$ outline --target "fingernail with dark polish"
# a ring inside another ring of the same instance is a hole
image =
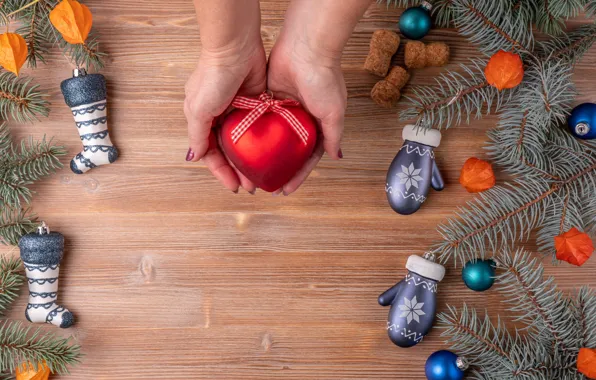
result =
[[[234,194],[238,194],[239,193],[239,189],[237,189],[233,191]]]
[[[286,196],[291,195],[285,191],[283,191],[283,196]]]
[[[256,189],[253,190],[249,192],[251,195],[255,195],[256,191]]]
[[[194,157],[194,151],[193,153],[192,148],[189,148],[189,149],[186,156],[186,161],[191,161]]]
[[[343,158],[343,154],[341,149],[340,148],[338,152],[338,156],[341,160]]]

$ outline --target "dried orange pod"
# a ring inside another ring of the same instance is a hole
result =
[[[473,157],[467,160],[461,170],[459,181],[466,189],[468,192],[473,193],[481,192],[490,189],[495,185],[496,181],[492,166],[489,162]]]
[[[32,363],[28,362],[26,363],[21,363],[17,368],[15,374],[17,380],[48,380],[51,372],[49,368],[45,362],[39,363],[37,369],[35,369]]]
[[[28,50],[26,42],[21,35],[14,33],[4,33],[0,35],[0,65],[8,71],[12,72],[18,76],[20,70],[27,58]]]
[[[83,44],[87,38],[92,26],[92,15],[88,7],[75,0],[62,0],[50,13],[50,20],[53,25],[61,34],[68,43],[75,44]]]
[[[511,88],[515,87],[521,83],[524,73],[523,63],[519,55],[500,50],[491,57],[485,69],[485,77],[488,83],[499,90]]]
[[[580,348],[577,359],[577,370],[584,375],[589,378],[596,378],[596,349],[592,348]]]
[[[573,265],[580,266],[591,256],[594,251],[594,245],[589,235],[578,230],[577,228],[573,227],[568,231],[555,237],[554,239],[556,251],[556,258],[567,262]]]

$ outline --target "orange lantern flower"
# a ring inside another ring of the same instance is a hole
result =
[[[592,379],[596,378],[596,349],[592,348],[580,348],[577,359],[577,370],[581,373],[587,377]]]
[[[524,72],[523,63],[519,55],[500,50],[491,57],[485,69],[485,77],[488,83],[499,90],[513,88],[520,84],[523,78]]]
[[[459,181],[466,189],[468,192],[473,193],[481,192],[492,188],[496,182],[495,176],[491,165],[489,162],[473,157],[466,161],[461,170]]]
[[[88,7],[74,0],[62,0],[50,13],[50,20],[53,25],[62,35],[67,42],[73,44],[83,44],[87,38],[92,26],[92,15]]]
[[[20,70],[27,58],[28,50],[26,42],[21,35],[14,33],[4,33],[0,35],[0,65],[8,71],[12,72],[18,76]]]
[[[557,259],[565,261],[573,265],[580,266],[591,256],[594,251],[594,246],[592,241],[588,234],[584,233],[573,227],[568,231],[554,238]]]
[[[32,363],[28,362],[27,363],[23,363],[17,367],[15,375],[16,375],[16,380],[48,380],[50,375],[50,370],[45,362],[39,363],[36,371]]]

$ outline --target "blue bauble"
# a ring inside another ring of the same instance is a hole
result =
[[[490,289],[494,283],[496,268],[496,263],[492,260],[483,260],[477,259],[477,260],[469,261],[464,267],[462,271],[462,278],[466,286],[472,290],[481,292]]]
[[[575,137],[582,139],[592,139],[596,138],[596,104],[592,103],[583,103],[574,108],[568,118],[568,125],[571,132]]]
[[[432,20],[428,9],[422,6],[417,7],[412,7],[405,10],[401,16],[399,22],[399,28],[401,33],[407,38],[413,40],[418,40],[427,35],[431,28],[432,24]]]
[[[441,350],[430,355],[425,364],[425,374],[428,380],[462,380],[464,377],[464,372],[466,367],[465,362],[460,361],[458,367],[458,356],[450,351],[445,350]]]

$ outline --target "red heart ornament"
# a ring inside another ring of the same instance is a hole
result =
[[[315,146],[317,137],[317,129],[315,119],[298,104],[294,105],[279,101],[275,101],[269,97],[262,95],[260,99],[269,101],[272,106],[268,106],[264,112],[255,118],[246,130],[238,137],[234,138],[237,128],[254,109],[236,109],[225,117],[220,132],[222,149],[232,163],[239,171],[260,188],[268,192],[272,192],[281,188],[289,181],[311,156]],[[301,135],[290,122],[287,118],[282,115],[283,110],[289,112],[301,126],[306,134]]]

